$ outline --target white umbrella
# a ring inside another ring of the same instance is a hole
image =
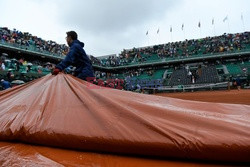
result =
[[[2,53],[2,56],[8,56],[8,54],[6,53]]]
[[[18,60],[14,58],[12,59],[10,60],[12,61],[16,61]]]
[[[15,80],[10,83],[12,84],[24,84],[25,82],[21,80]]]

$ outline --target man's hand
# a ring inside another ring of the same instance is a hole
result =
[[[55,68],[54,70],[53,68],[52,75],[57,75],[60,71],[61,73],[61,70],[57,68]]]

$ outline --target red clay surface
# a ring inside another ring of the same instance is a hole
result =
[[[227,103],[234,104],[245,104],[250,105],[250,90],[243,90],[243,89],[239,91],[237,90],[229,90],[231,91],[226,90],[220,91],[209,91],[191,92],[172,93],[162,93],[156,94],[156,95],[160,96],[176,98],[187,100],[201,101],[206,102]]]

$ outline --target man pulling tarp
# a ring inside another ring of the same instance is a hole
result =
[[[67,35],[66,39],[68,46],[69,44],[70,49],[64,60],[61,61],[52,72],[53,75],[57,75],[60,72],[66,68],[71,65],[75,66],[76,68],[73,75],[83,80],[87,80],[88,77],[94,77],[94,75],[91,61],[90,60],[86,54],[83,48],[84,47],[84,43],[83,43],[78,40],[78,36],[76,32],[74,31],[70,31],[66,33]]]

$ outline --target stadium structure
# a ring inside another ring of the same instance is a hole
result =
[[[122,85],[124,89],[134,91],[184,91],[204,89],[226,89],[230,86],[233,86],[236,78],[240,79],[243,87],[249,87],[250,71],[250,45],[249,32],[233,34],[224,34],[220,36],[210,37],[199,39],[195,39],[143,47],[123,50],[119,55],[112,55],[100,57],[90,56],[95,71],[96,79],[96,84],[106,85],[115,88],[119,83],[115,83],[114,79],[123,79]],[[0,78],[11,80],[22,80],[26,82],[40,77],[50,73],[52,66],[60,61],[64,58],[67,47],[63,45],[59,45],[52,41],[45,41],[28,33],[20,32],[16,30],[10,30],[7,28],[0,28],[0,35],[1,39],[0,42],[1,62],[5,64],[5,69],[0,71]],[[7,78],[7,72],[11,72],[13,77]],[[113,81],[115,84],[108,84]],[[19,59],[22,59],[22,63],[20,63]],[[68,67],[68,72],[72,69]]]

